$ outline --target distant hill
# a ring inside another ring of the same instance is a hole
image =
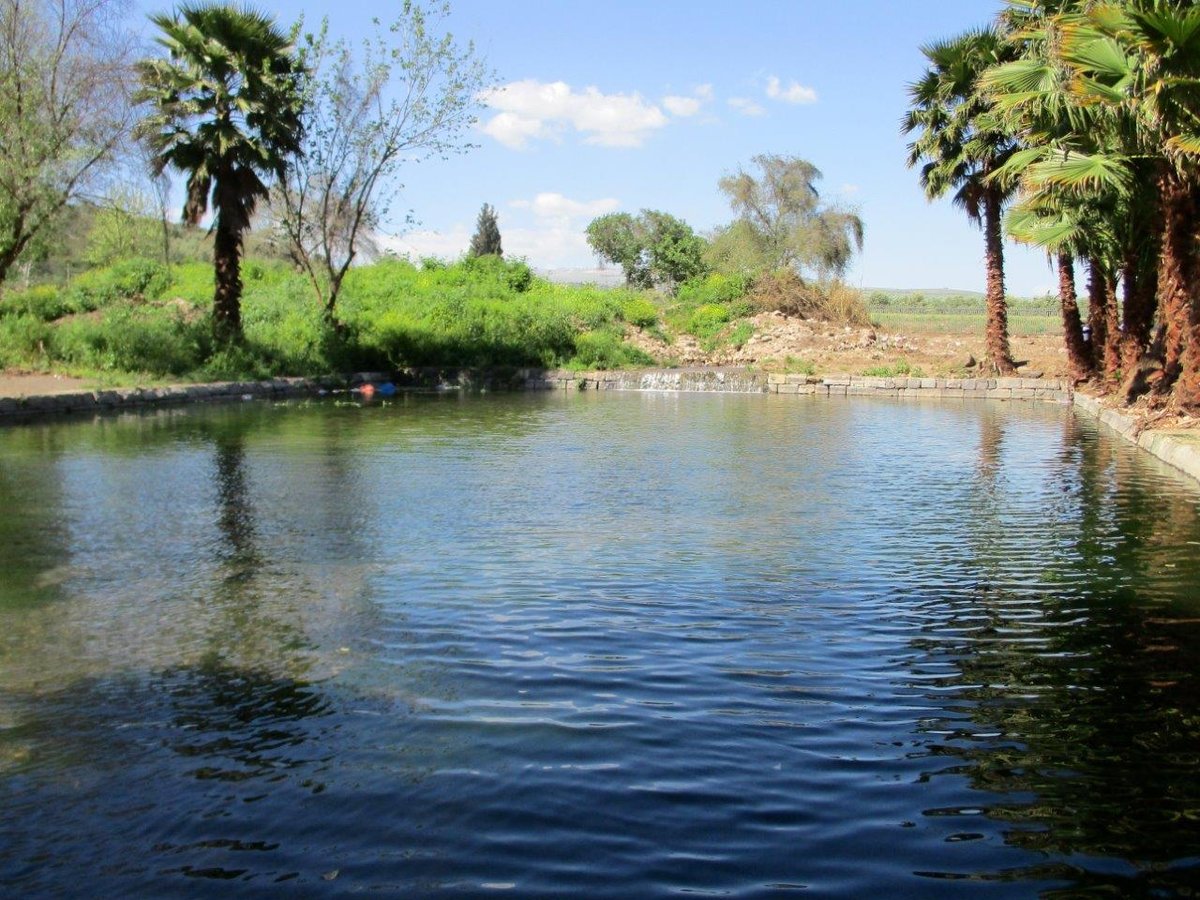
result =
[[[536,269],[536,274],[554,283],[565,284],[595,284],[601,286],[611,286],[616,287],[624,284],[624,277],[621,269],[614,267],[603,268],[595,267],[593,268],[572,268]]]

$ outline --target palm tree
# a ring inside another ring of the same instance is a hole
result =
[[[1064,61],[1064,50],[1077,38],[1087,4],[1079,0],[1009,0],[1009,7],[1001,16],[1010,40],[1018,50],[1018,58],[990,69],[980,80],[996,106],[1026,146],[1007,162],[1004,174],[1021,182],[1022,198],[1018,205],[1025,235],[1053,252],[1053,245],[1066,245],[1088,259],[1090,314],[1095,362],[1112,379],[1123,364],[1126,372],[1135,373],[1148,344],[1154,309],[1154,269],[1160,228],[1153,164],[1148,160],[1126,111],[1081,97],[1078,72]],[[1119,271],[1125,294],[1123,327],[1118,329],[1115,284]]]
[[[1017,241],[1042,247],[1055,262],[1058,274],[1060,307],[1066,348],[1072,377],[1078,380],[1086,380],[1093,371],[1095,360],[1084,339],[1082,319],[1079,310],[1075,284],[1075,259],[1086,254],[1088,230],[1087,209],[1059,202],[1052,196],[1041,198],[1040,204],[1026,200],[1009,211],[1006,221],[1008,233]]]
[[[1179,0],[1058,0],[1009,0],[1029,37],[1042,44],[1042,57],[1002,66],[984,79],[1000,92],[999,106],[1029,109],[1050,103],[1073,114],[1061,133],[1046,143],[1055,151],[1038,163],[1033,181],[1081,193],[1118,195],[1125,210],[1121,267],[1125,290],[1123,363],[1131,375],[1126,386],[1127,398],[1140,388],[1146,364],[1137,365],[1143,352],[1161,356],[1162,377],[1157,386],[1163,395],[1173,387],[1176,401],[1187,409],[1200,409],[1200,262],[1197,258],[1197,214],[1200,210],[1200,6]],[[1159,331],[1152,346],[1149,336],[1157,305]]]
[[[917,135],[909,147],[908,167],[920,166],[920,181],[930,200],[954,191],[954,202],[984,229],[987,284],[987,353],[992,367],[1002,375],[1015,372],[1008,337],[1001,224],[1002,211],[1016,187],[993,177],[1020,145],[998,116],[989,97],[980,88],[980,76],[991,67],[1011,59],[1016,51],[995,28],[984,28],[921,49],[930,64],[923,77],[910,86],[911,106],[903,122],[903,132]]]
[[[184,223],[194,226],[213,208],[215,289],[213,311],[214,333],[222,343],[241,338],[240,263],[244,233],[248,230],[258,201],[269,194],[263,178],[283,178],[289,159],[299,152],[302,133],[299,82],[302,72],[289,40],[269,17],[250,9],[221,4],[183,5],[172,16],[160,15],[151,18],[162,32],[157,41],[169,52],[166,59],[145,59],[137,65],[143,87],[139,97],[153,108],[139,130],[153,151],[152,166],[159,175],[168,165],[187,175],[187,197],[183,212]]]
[[[1160,223],[1157,288],[1159,321],[1164,334],[1162,390],[1174,387],[1175,400],[1182,408],[1200,410],[1200,262],[1197,258],[1197,215],[1200,210],[1200,6],[1177,0],[1126,0],[1091,4],[1082,14],[1061,17],[1063,36],[1060,57],[1075,76],[1072,85],[1081,102],[1098,105],[1120,116],[1139,156],[1151,161]]]

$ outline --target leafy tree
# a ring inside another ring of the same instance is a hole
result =
[[[476,230],[471,240],[469,251],[469,256],[476,257],[491,255],[502,257],[503,253],[501,237],[494,208],[485,203],[481,209],[478,217]]]
[[[472,147],[463,137],[475,122],[481,91],[492,82],[492,75],[476,56],[473,44],[459,45],[450,33],[441,31],[442,22],[449,14],[449,4],[404,0],[396,19],[387,26],[376,21],[376,30],[357,50],[344,41],[330,41],[326,21],[317,33],[305,36],[299,55],[309,74],[303,86],[303,155],[277,185],[273,210],[291,248],[291,256],[306,275],[329,320],[336,321],[336,303],[347,271],[360,253],[373,251],[371,239],[386,218],[402,185],[397,178],[404,164],[466,151]]]
[[[209,209],[213,209],[215,288],[213,312],[214,332],[219,340],[228,341],[241,337],[240,294],[240,260],[244,237],[258,202],[269,195],[264,178],[283,179],[289,162],[300,150],[302,133],[300,79],[303,71],[289,40],[268,17],[254,11],[214,4],[180,6],[173,16],[160,15],[151,17],[162,33],[158,39],[169,57],[141,60],[138,70],[143,86],[138,98],[150,104],[151,112],[139,127],[153,151],[152,164],[156,175],[170,166],[187,175],[187,197],[182,216],[185,224],[196,226]]]
[[[95,214],[87,239],[85,261],[92,266],[105,266],[124,258],[153,256],[160,248],[160,230],[153,201],[145,194],[129,187],[123,186],[116,189]]]
[[[80,196],[112,160],[132,124],[129,69],[133,39],[119,22],[120,4],[115,0],[4,0],[0,5],[0,284],[13,266],[44,235],[70,202]]]
[[[635,217],[627,213],[612,213],[594,219],[588,226],[586,232],[589,245],[599,258],[621,266],[627,283],[631,287],[647,288],[661,286],[672,292],[681,284],[705,271],[704,256],[707,243],[685,222],[664,212],[644,209]]]
[[[992,177],[1021,146],[980,85],[981,76],[992,66],[1015,59],[1017,51],[995,28],[987,28],[927,46],[922,51],[930,64],[921,78],[910,87],[911,104],[902,129],[916,137],[909,146],[908,166],[920,166],[920,181],[929,199],[938,198],[953,190],[955,203],[966,211],[969,218],[983,227],[985,240],[987,326],[986,343],[991,366],[1002,375],[1015,372],[1008,337],[1001,224],[1003,208],[1015,193],[1015,183]]]
[[[599,217],[590,222],[586,229],[587,242],[599,259],[619,265],[622,269],[627,286],[646,288],[651,287],[652,281],[645,249],[644,237],[633,216],[628,213],[611,213]]]
[[[815,183],[823,176],[811,163],[797,157],[761,154],[751,160],[760,172],[757,176],[740,170],[719,180],[719,188],[727,196],[738,220],[715,234],[710,255],[719,268],[751,275],[786,268],[797,272],[814,271],[819,277],[843,275],[856,249],[861,251],[863,240],[863,223],[853,211],[822,203]]]

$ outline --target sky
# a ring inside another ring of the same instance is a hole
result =
[[[846,276],[856,286],[984,291],[983,236],[948,199],[928,202],[906,161],[906,139],[899,125],[908,103],[907,87],[924,69],[920,45],[987,23],[1004,4],[997,0],[610,0],[453,0],[445,26],[461,41],[471,41],[496,75],[497,90],[484,96],[470,150],[460,156],[405,166],[402,188],[384,230],[394,233],[388,245],[417,255],[459,256],[466,250],[482,203],[491,203],[497,212],[506,255],[523,256],[537,269],[596,266],[583,234],[588,221],[604,212],[658,209],[682,218],[701,234],[734,218],[716,183],[763,153],[802,157],[822,170],[821,197],[856,209],[865,223],[865,244]],[[288,25],[303,13],[309,23],[328,15],[333,33],[353,39],[365,34],[374,15],[387,20],[387,5],[356,0],[268,0],[257,5]],[[1043,252],[1007,244],[1008,293],[1025,296],[1049,293],[1055,283]],[[166,7],[142,1],[142,9],[158,12]]]

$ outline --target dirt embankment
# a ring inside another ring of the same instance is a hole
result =
[[[670,344],[649,331],[635,330],[628,336],[631,342],[657,359],[687,366],[756,366],[770,370],[809,365],[819,374],[861,374],[867,370],[904,364],[929,376],[971,374],[985,354],[983,334],[897,333],[871,327],[858,327],[789,316],[777,311],[761,313],[748,320],[755,331],[740,348],[726,345],[707,351],[692,335],[679,334]],[[1047,377],[1067,377],[1067,359],[1060,335],[1047,334],[1011,337],[1012,351],[1024,374],[1040,373]]]

